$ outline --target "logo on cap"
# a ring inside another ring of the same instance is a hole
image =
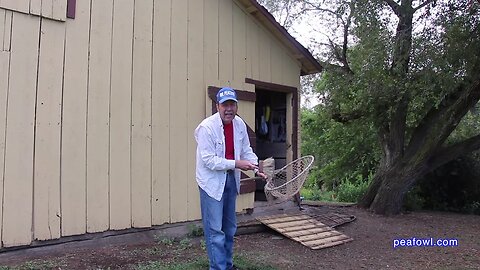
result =
[[[219,90],[216,97],[217,97],[217,103],[223,103],[228,100],[232,100],[236,102],[238,102],[235,90],[232,90],[234,89],[228,87],[224,87]]]

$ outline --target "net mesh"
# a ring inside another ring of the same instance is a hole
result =
[[[289,198],[293,196],[298,192],[299,192],[308,174],[309,170],[312,165],[314,160],[314,156],[304,156],[289,163],[282,168],[274,171],[272,177],[268,177],[267,183],[264,188],[265,193],[268,200],[275,199],[285,199]]]

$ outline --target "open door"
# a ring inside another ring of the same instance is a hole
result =
[[[297,88],[247,79],[246,82],[255,85],[256,98],[255,107],[255,115],[256,153],[261,161],[272,156],[275,161],[275,169],[279,169],[298,157],[298,93]],[[265,181],[256,181],[255,201],[266,201],[264,190]]]

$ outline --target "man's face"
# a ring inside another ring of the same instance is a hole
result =
[[[236,114],[238,109],[237,104],[238,103],[232,100],[228,100],[223,103],[217,104],[217,110],[219,113],[223,123],[225,124],[229,124],[234,118]]]

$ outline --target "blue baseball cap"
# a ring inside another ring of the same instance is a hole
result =
[[[221,104],[228,100],[232,100],[236,102],[238,102],[236,92],[232,88],[228,87],[223,87],[225,88],[222,88],[218,91],[216,96],[217,100],[217,103]]]

